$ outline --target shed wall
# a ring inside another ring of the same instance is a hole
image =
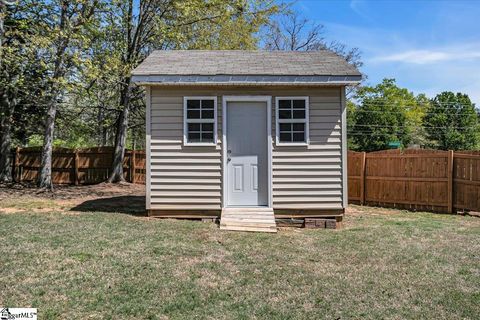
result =
[[[342,209],[342,89],[338,87],[295,88],[283,87],[240,87],[236,88],[214,87],[188,87],[174,88],[153,86],[150,91],[150,155],[151,183],[150,190],[147,194],[147,208],[154,210],[181,210],[222,210],[222,95],[272,95],[273,189],[273,206],[275,210]],[[310,96],[310,146],[275,146],[275,96]],[[218,146],[183,146],[183,96],[202,96],[217,95],[218,139]]]

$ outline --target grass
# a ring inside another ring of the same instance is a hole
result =
[[[274,234],[222,232],[213,224],[189,221],[147,219],[126,214],[94,212],[73,212],[58,210],[35,212],[33,208],[45,206],[25,203],[25,211],[0,214],[0,267],[0,306],[37,307],[40,319],[183,319],[187,318],[244,319],[360,319],[386,319],[423,318],[446,319],[477,318],[480,312],[480,218],[355,207],[357,213],[347,216],[344,230],[287,229]]]

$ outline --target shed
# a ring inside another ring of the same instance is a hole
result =
[[[325,50],[308,52],[268,51],[213,51],[180,50],[176,51],[155,51],[131,73],[133,82],[146,87],[147,174],[146,183],[146,207],[150,217],[207,218],[221,217],[220,228],[238,230],[276,231],[274,218],[342,217],[347,204],[347,155],[345,87],[361,82],[361,73],[335,53]]]

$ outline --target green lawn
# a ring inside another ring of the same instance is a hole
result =
[[[277,234],[221,232],[214,224],[191,221],[159,220],[117,213],[89,212],[72,212],[60,207],[34,212],[39,205],[29,205],[25,199],[25,211],[7,211],[0,214],[0,305],[14,307],[37,306],[40,319],[184,319],[188,318],[243,319],[365,319],[417,319],[421,318],[442,319],[478,318],[480,311],[480,219],[475,217],[402,212],[393,210],[353,207],[355,213],[346,217],[345,228],[338,230],[283,229]]]

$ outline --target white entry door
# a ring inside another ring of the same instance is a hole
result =
[[[267,123],[267,108],[265,102],[227,102],[227,163],[227,206],[268,206],[268,180]]]

